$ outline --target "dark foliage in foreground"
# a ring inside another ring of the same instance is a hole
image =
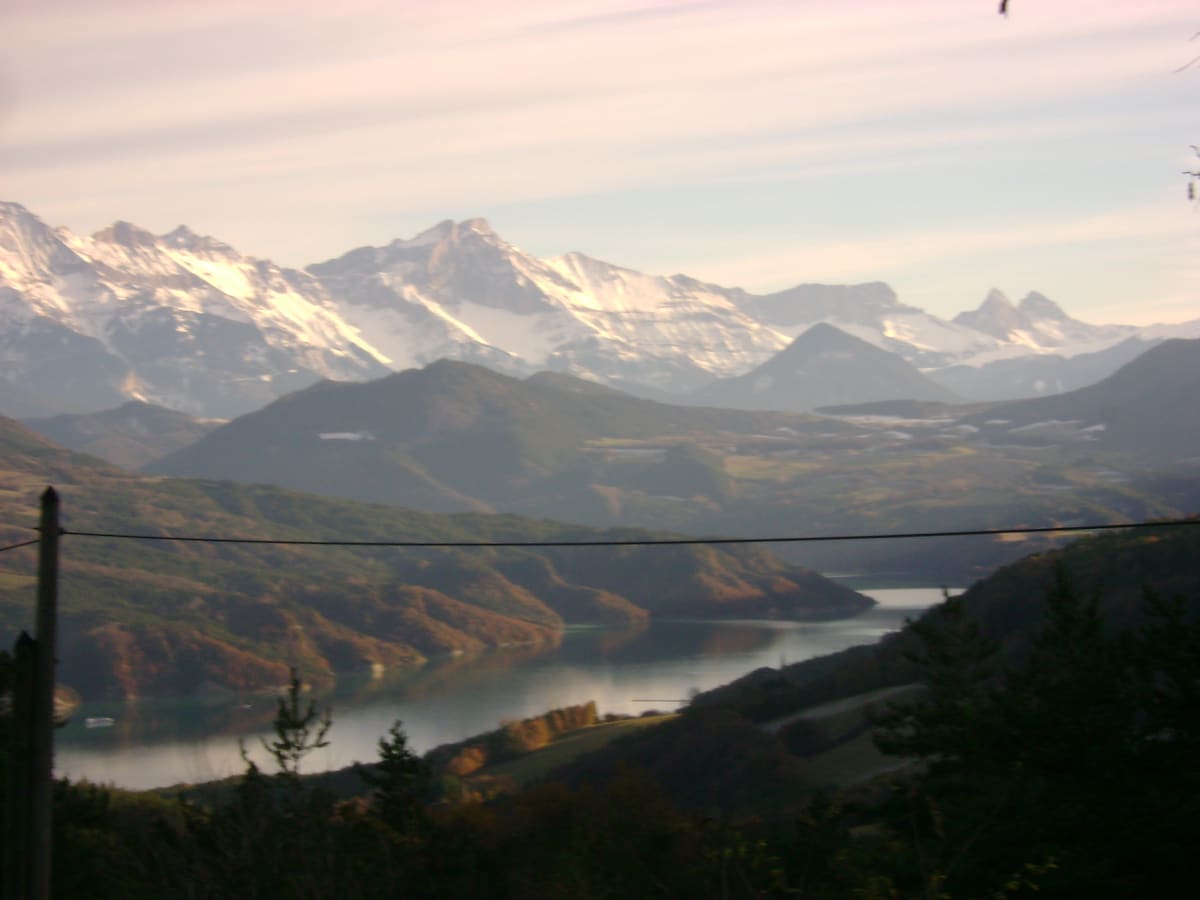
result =
[[[997,680],[988,669],[995,650],[951,600],[940,627],[919,629],[926,650],[919,656],[929,689],[918,701],[897,706],[881,721],[876,740],[883,751],[920,759],[923,770],[884,809],[884,820],[909,832],[925,885],[958,896],[983,896],[1038,887],[1042,896],[1084,897],[1165,897],[1194,895],[1189,850],[1200,843],[1200,662],[1200,624],[1178,603],[1147,594],[1145,625],[1135,630],[1107,630],[1094,601],[1082,600],[1061,571],[1048,596],[1044,622],[1023,665]]]
[[[251,765],[227,801],[213,808],[81,784],[59,783],[56,798],[55,895],[66,897],[536,898],[743,897],[865,898],[1180,897],[1195,895],[1188,861],[1200,840],[1200,623],[1180,604],[1148,595],[1142,625],[1114,629],[1061,577],[1052,589],[1029,653],[1006,670],[960,603],[948,601],[941,615],[918,624],[913,662],[923,672],[927,690],[879,717],[876,734],[880,749],[916,761],[901,775],[838,795],[797,797],[792,816],[722,820],[680,810],[658,784],[631,767],[596,785],[543,784],[489,804],[430,805],[431,771],[408,747],[398,722],[380,744],[380,761],[362,769],[364,797],[343,801],[295,776],[300,756],[277,759],[281,772],[270,777]],[[701,709],[672,724],[703,723],[718,713]]]

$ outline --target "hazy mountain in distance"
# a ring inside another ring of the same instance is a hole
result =
[[[192,444],[222,423],[214,420],[200,420],[176,411],[136,401],[131,401],[117,408],[94,413],[68,414],[42,418],[26,418],[23,424],[63,447],[96,456],[119,467],[135,469],[155,459]]]
[[[901,302],[891,287],[881,281],[854,285],[801,284],[779,292],[759,296],[746,294],[738,298],[740,308],[793,338],[819,323],[827,323],[885,350],[899,354],[914,365],[935,367],[982,352],[992,352],[1000,345],[996,339],[968,327],[944,320]]]
[[[1022,399],[1062,393],[1095,384],[1166,338],[1143,337],[1140,333],[1103,350],[1064,357],[1053,353],[1000,359],[979,365],[955,365],[928,372],[930,379],[958,395],[980,401],[997,401]]]
[[[1117,325],[1096,326],[1073,319],[1058,305],[1040,293],[1031,292],[1016,305],[998,289],[992,289],[977,309],[958,314],[953,321],[994,337],[1003,342],[1043,349],[1117,340],[1134,333],[1134,327]]]
[[[825,406],[902,399],[908,400],[949,401],[955,398],[949,391],[932,381],[899,356],[880,349],[829,324],[821,323],[813,326],[798,337],[784,350],[747,374],[715,382],[691,395],[689,402],[729,408],[806,411]]]
[[[1038,442],[1041,435],[1073,430],[1080,440],[1107,449],[1124,451],[1150,462],[1200,457],[1200,405],[1195,401],[1200,394],[1200,340],[1171,339],[1151,348],[1101,382],[1067,393],[997,405],[964,418],[961,422],[980,429],[982,435],[994,441]]]
[[[31,390],[6,378],[0,378],[0,415],[16,418],[28,416],[44,416],[60,412],[60,406]]]

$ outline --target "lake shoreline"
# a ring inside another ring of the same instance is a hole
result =
[[[758,668],[785,665],[877,640],[941,598],[940,587],[879,589],[876,605],[854,617],[832,621],[694,619],[654,620],[634,628],[572,628],[553,647],[525,646],[441,658],[415,671],[388,672],[378,679],[365,672],[342,674],[330,690],[311,692],[319,707],[333,709],[332,746],[313,756],[307,771],[334,769],[375,757],[377,740],[397,718],[403,722],[412,746],[420,751],[494,729],[500,720],[525,718],[555,708],[595,699],[602,713],[638,715],[646,709],[639,698],[671,698],[682,705],[694,690],[709,690]],[[197,783],[236,774],[245,767],[236,748],[242,739],[259,765],[258,738],[269,735],[276,695],[244,693],[230,698],[145,698],[128,705],[118,701],[85,703],[58,736],[58,773],[140,790],[185,782]],[[84,717],[112,717],[112,727],[85,730]]]

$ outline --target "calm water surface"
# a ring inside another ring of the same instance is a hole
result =
[[[637,714],[650,709],[671,710],[685,703],[691,691],[714,688],[757,668],[796,662],[874,640],[900,627],[905,618],[941,600],[941,588],[859,589],[880,602],[878,607],[853,619],[821,623],[741,621],[658,621],[634,630],[571,629],[557,646],[509,649],[436,662],[414,672],[394,673],[379,679],[343,676],[335,689],[317,699],[334,714],[329,746],[305,759],[304,770],[312,772],[376,758],[378,740],[398,717],[417,751],[493,729],[503,720],[536,715],[548,709],[595,700],[601,712]],[[56,773],[138,789],[224,777],[243,770],[237,740],[244,739],[254,758],[266,766],[258,738],[268,734],[275,709],[273,698],[249,696],[230,700],[147,700],[134,704],[86,703],[56,735]],[[86,718],[113,718],[112,727],[87,728]]]

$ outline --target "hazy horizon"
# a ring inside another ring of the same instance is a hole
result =
[[[11,49],[0,71],[0,159],[7,176],[1,193],[53,224],[86,234],[120,218],[162,234],[180,223],[228,242],[242,252],[296,267],[418,233],[441,220],[486,217],[502,237],[543,258],[574,250],[651,274],[676,273],[763,293],[809,282],[887,281],[907,304],[947,317],[977,305],[992,287],[1014,298],[1038,290],[1084,321],[1139,324],[1195,318],[1200,230],[1183,192],[1193,130],[1195,67],[1176,72],[1195,54],[1193,6],[1172,0],[1104,5],[1011,3],[1009,17],[999,17],[993,0],[793,5],[765,2],[447,4],[411,10],[366,0],[329,8],[271,0],[186,6],[115,0],[10,3],[1,15]]]

